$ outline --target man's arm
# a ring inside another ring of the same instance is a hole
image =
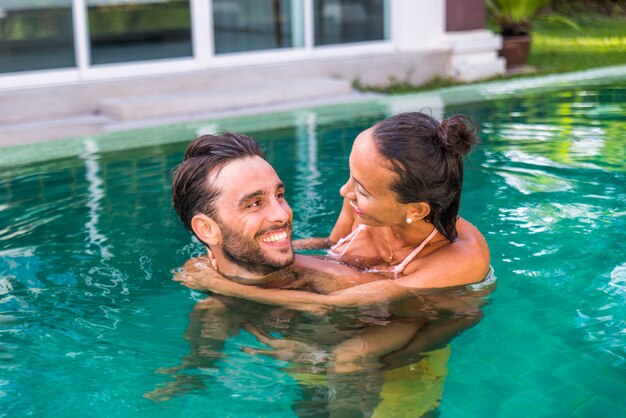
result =
[[[192,390],[205,387],[206,375],[187,374],[179,372],[186,370],[211,367],[220,356],[225,340],[229,337],[238,333],[242,322],[238,315],[228,309],[223,302],[216,298],[210,297],[195,305],[190,314],[190,320],[184,336],[190,346],[190,353],[182,358],[181,364],[173,367],[159,369],[158,372],[162,374],[171,375],[173,381],[168,382],[148,393],[143,396],[156,402],[166,401],[176,396],[183,395]]]

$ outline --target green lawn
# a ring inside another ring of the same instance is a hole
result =
[[[581,70],[596,67],[626,64],[626,16],[616,16],[608,17],[595,14],[578,14],[573,17],[567,17],[580,27],[580,31],[555,21],[550,21],[548,17],[537,19],[534,25],[531,54],[528,64],[543,74],[548,73]]]
[[[622,15],[605,16],[592,12],[579,11],[576,14],[565,16],[573,25],[564,24],[560,18],[549,15],[538,18],[533,25],[531,53],[528,63],[528,70],[521,73],[495,77],[492,79],[508,79],[587,69],[597,67],[626,64],[626,16]],[[355,83],[355,87],[362,90],[394,94],[430,90],[460,84],[450,79],[437,78],[418,86],[395,80],[390,80],[390,84],[384,88],[373,88]]]

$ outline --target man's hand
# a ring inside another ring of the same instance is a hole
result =
[[[245,347],[241,350],[247,353],[257,355],[266,355],[280,360],[298,363],[299,365],[312,366],[318,366],[322,365],[325,369],[329,357],[328,353],[321,347],[315,344],[298,340],[293,340],[281,338],[275,338],[268,334],[263,332],[256,327],[250,324],[245,324],[244,329],[258,339],[262,343],[272,348],[268,350]]]

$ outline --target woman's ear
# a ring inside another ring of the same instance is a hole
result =
[[[411,219],[412,222],[414,222],[425,219],[430,213],[431,208],[429,204],[425,202],[417,202],[419,203],[414,203],[409,206],[408,210],[407,219]]]
[[[220,246],[222,239],[222,231],[218,224],[211,218],[203,214],[196,214],[191,221],[191,227],[193,231],[199,239],[202,242],[210,246]]]

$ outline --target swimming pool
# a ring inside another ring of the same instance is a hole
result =
[[[190,349],[183,335],[193,306],[202,296],[171,282],[171,270],[202,250],[183,229],[169,204],[170,169],[181,161],[186,144],[199,133],[225,128],[241,130],[260,141],[287,187],[288,199],[295,213],[294,230],[299,237],[327,234],[340,206],[337,191],[347,175],[347,157],[355,134],[391,113],[423,106],[423,97],[405,96],[382,102],[304,110],[275,116],[181,125],[74,140],[78,155],[48,160],[50,144],[28,149],[34,163],[5,164],[0,172],[0,416],[183,416],[292,417],[291,405],[309,396],[284,369],[285,362],[240,352],[242,345],[260,346],[248,332],[226,341],[218,369],[199,367],[188,372],[208,385],[158,405],[142,396],[170,379],[156,370],[177,365]],[[499,287],[481,322],[453,340],[442,402],[439,408],[442,417],[531,416],[626,416],[626,245],[623,232],[626,225],[626,78],[527,91],[486,101],[433,108],[434,115],[464,113],[479,122],[484,144],[473,152],[467,164],[461,213],[484,233],[490,245]],[[130,141],[160,144],[119,151]]]

